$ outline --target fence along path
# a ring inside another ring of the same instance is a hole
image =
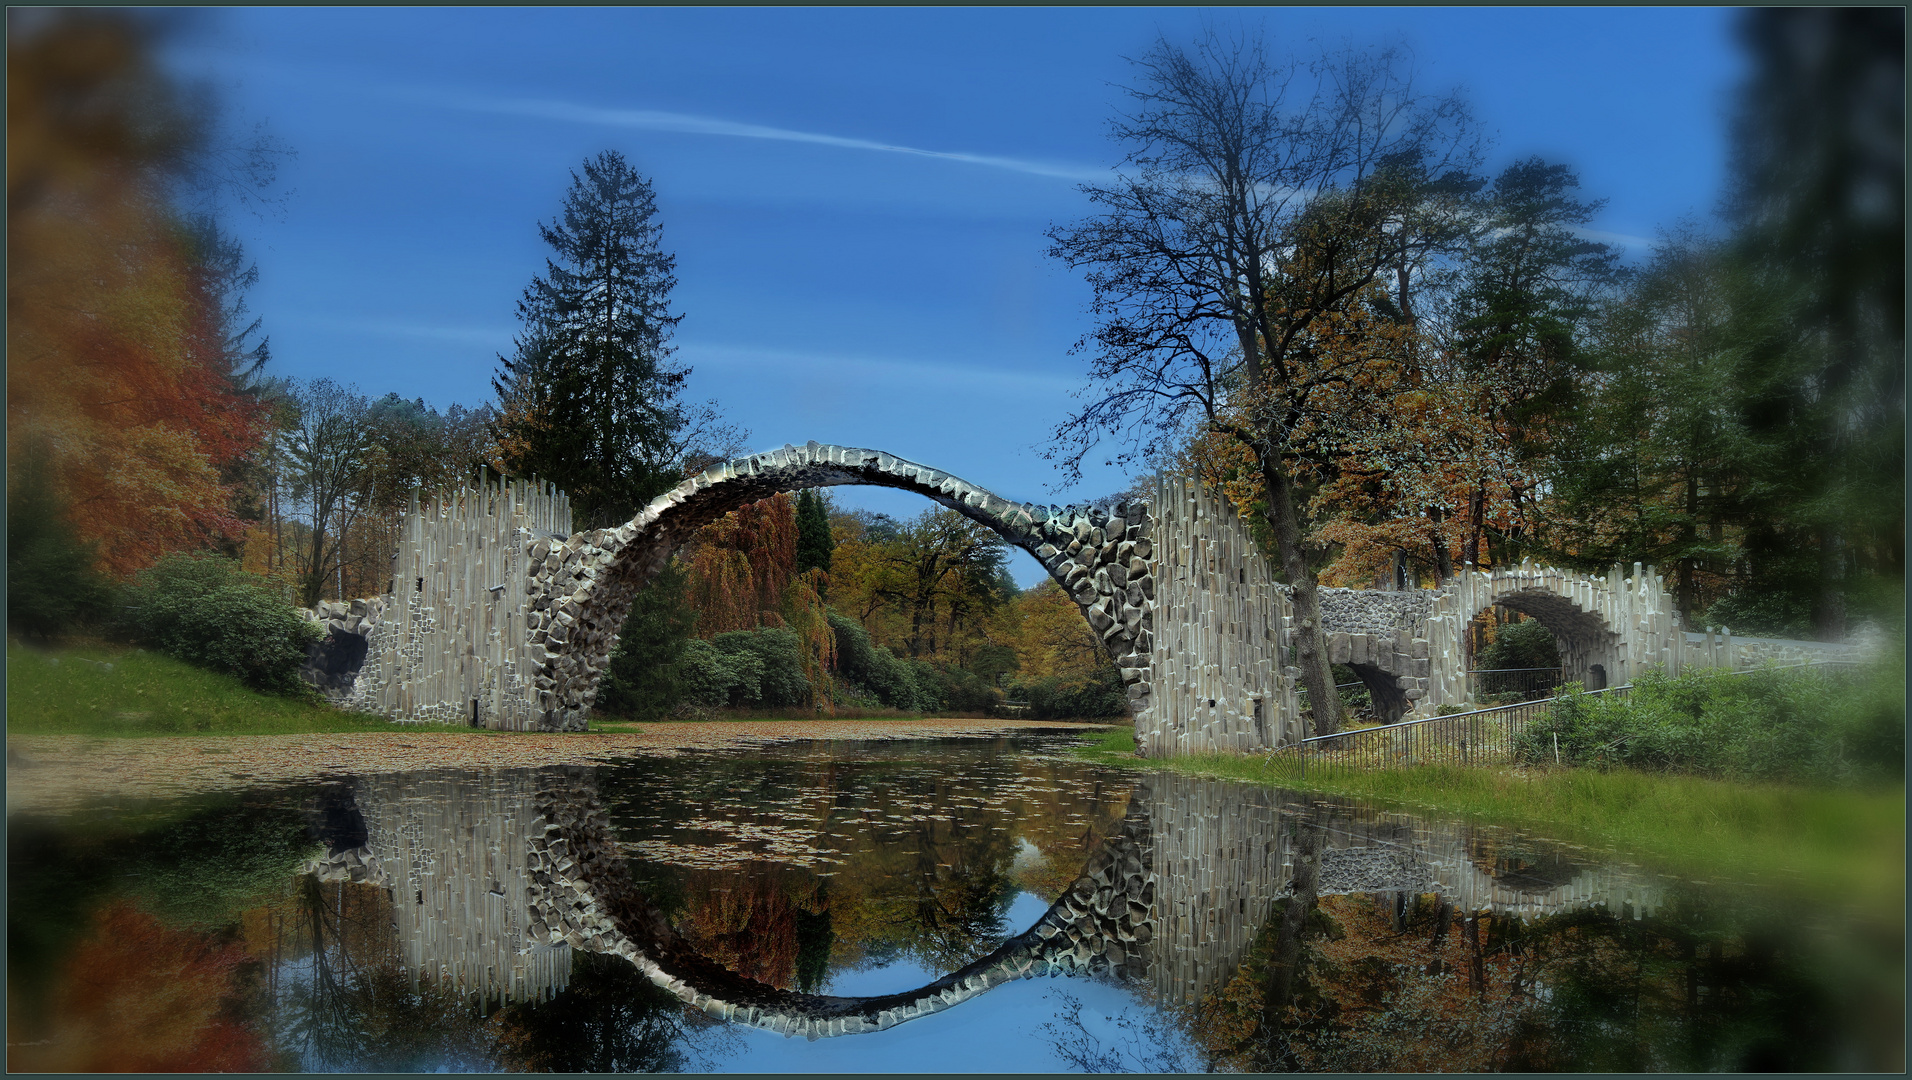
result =
[[[1542,699],[1307,738],[1269,753],[1264,762],[1277,776],[1432,764],[1489,765],[1513,763],[1514,740],[1523,728],[1550,710],[1557,698]],[[1741,669],[1721,674],[1744,675],[1762,671],[1813,669],[1850,670],[1859,666],[1855,661],[1817,660],[1797,664]],[[1579,693],[1589,696],[1612,695],[1627,697],[1635,687],[1630,684]]]

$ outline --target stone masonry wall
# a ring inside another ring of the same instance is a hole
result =
[[[1245,751],[1282,745],[1301,738],[1294,672],[1280,662],[1286,651],[1292,603],[1229,502],[1180,477],[1164,477],[1154,496],[1156,526],[1149,559],[1156,582],[1153,628],[1148,695],[1135,695],[1137,752],[1150,757],[1206,751]]]

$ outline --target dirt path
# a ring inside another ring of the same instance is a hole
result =
[[[805,741],[961,738],[1040,730],[1099,730],[1103,725],[1007,720],[912,720],[904,721],[756,721],[649,724],[631,732],[575,734],[476,733],[418,728],[386,732],[267,736],[104,738],[85,736],[11,736],[7,737],[6,812],[57,812],[104,800],[168,797],[208,791],[237,790],[264,784],[438,768],[505,768],[600,763],[645,756],[671,756],[703,750]]]

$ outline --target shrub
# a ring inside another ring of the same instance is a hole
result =
[[[1104,667],[1083,682],[1065,684],[1053,677],[1030,683],[1019,683],[1011,686],[1009,692],[1012,697],[1029,701],[1030,716],[1035,719],[1086,719],[1127,716],[1128,700],[1118,670]]]
[[[764,627],[720,634],[710,641],[694,639],[686,641],[679,667],[685,699],[707,707],[788,707],[806,705],[811,701],[811,685],[801,669],[801,640],[788,628]]]
[[[895,656],[888,648],[874,644],[865,629],[853,619],[832,611],[827,617],[836,639],[838,675],[852,685],[846,688],[850,697],[860,697],[859,690],[864,691],[886,706],[904,711],[919,712],[937,710],[942,705],[933,683],[921,683],[923,670],[935,671],[927,665],[916,666]]]
[[[685,700],[707,707],[725,707],[737,698],[754,698],[759,695],[762,676],[762,660],[753,653],[734,654],[720,649],[711,642],[700,639],[686,641],[679,663],[679,672]]]
[[[237,677],[256,689],[299,696],[313,693],[298,673],[311,645],[322,634],[318,626],[296,615],[282,587],[240,569],[234,560],[214,555],[190,555],[173,553],[139,575],[127,591],[126,625],[137,640],[192,664]]]
[[[755,689],[751,691],[741,680],[735,704],[777,708],[804,705],[811,701],[811,685],[803,671],[802,639],[793,631],[784,627],[760,627],[753,630],[731,632],[717,635],[712,641],[715,646],[733,658],[740,671],[750,664],[744,657],[755,657],[758,674]]]
[[[114,589],[110,581],[96,569],[95,547],[77,542],[66,523],[60,507],[36,469],[26,470],[17,489],[9,494],[7,532],[7,618],[10,629],[43,639],[57,638],[73,627],[100,622],[110,613]]]
[[[1699,670],[1671,679],[1653,671],[1637,679],[1629,697],[1579,694],[1577,685],[1555,700],[1546,718],[1536,721],[1516,736],[1516,756],[1528,762],[1553,762],[1556,743],[1561,764],[1676,772],[1739,780],[1825,783],[1902,778],[1904,746],[1904,676],[1878,667],[1867,673],[1770,670],[1744,674]]]
[[[658,719],[671,714],[687,695],[682,660],[697,615],[685,598],[686,574],[674,561],[667,563],[652,582],[636,594],[596,697],[593,709],[604,714],[642,720]]]

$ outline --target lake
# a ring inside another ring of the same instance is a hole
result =
[[[377,772],[346,779],[12,812],[9,816],[9,1068],[19,1070],[1015,1072],[1236,1070],[1895,1070],[1903,1067],[1903,932],[1754,882],[1679,881],[1617,857],[1498,829],[1226,781],[1109,769],[1068,756],[1075,733],[942,740],[791,743],[648,756],[594,766]],[[1261,1018],[1263,975],[1301,853],[1319,866],[1291,1008],[1275,1033]]]

